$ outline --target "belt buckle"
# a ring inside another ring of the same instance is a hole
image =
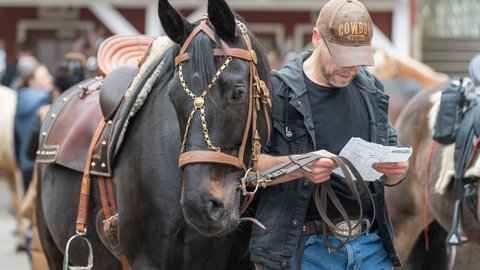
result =
[[[346,221],[342,221],[336,224],[333,230],[334,233],[337,238],[342,241],[349,240],[353,240],[355,239],[362,234],[362,226],[361,222],[363,222],[363,220],[350,220],[350,222],[352,229],[350,233],[350,237],[348,237],[349,235],[349,231],[348,222]]]

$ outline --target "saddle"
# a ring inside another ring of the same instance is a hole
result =
[[[69,90],[59,97],[59,101],[53,104],[43,124],[39,147],[37,154],[37,161],[41,163],[49,163],[53,162],[79,172],[84,171],[87,154],[96,126],[102,121],[106,121],[107,125],[103,131],[98,144],[94,147],[90,173],[94,175],[111,176],[111,164],[112,158],[109,151],[111,134],[114,117],[122,101],[124,94],[132,81],[138,69],[137,67],[123,66],[112,70],[105,79],[99,77],[92,79],[77,87]]]
[[[463,229],[462,218],[462,203],[465,202],[476,221],[479,222],[477,211],[478,205],[478,181],[480,175],[472,176],[467,176],[466,172],[479,157],[477,152],[480,141],[480,98],[476,95],[473,82],[468,78],[462,80],[456,79],[444,90],[434,130],[433,137],[439,143],[446,144],[455,143],[454,148],[454,169],[453,182],[455,206],[453,216],[452,227],[447,238],[447,244],[460,245],[469,240]]]
[[[477,202],[478,182],[479,176],[471,177],[466,177],[465,173],[468,168],[470,168],[476,158],[478,158],[477,147],[480,142],[480,106],[478,103],[480,100],[478,99],[473,100],[468,108],[465,112],[459,128],[458,133],[455,139],[454,165],[455,171],[454,180],[455,178],[455,185],[462,185],[458,187],[462,192],[462,196],[468,207],[471,211],[475,219],[479,221],[477,214]]]
[[[93,175],[111,177],[112,173],[113,150],[111,142],[113,141],[112,132],[116,114],[124,99],[125,94],[133,80],[145,58],[154,38],[141,35],[119,35],[111,37],[102,43],[97,56],[99,68],[104,77],[96,77],[74,87],[61,95],[57,101],[51,107],[49,114],[42,125],[37,161],[41,163],[55,163],[79,172],[84,172],[88,158],[88,151],[98,124],[102,121],[107,122],[93,150],[89,173]]]

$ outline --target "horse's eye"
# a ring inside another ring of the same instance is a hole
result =
[[[245,93],[246,92],[245,89],[235,89],[233,93],[233,96],[232,97],[234,101],[239,101],[243,100]]]

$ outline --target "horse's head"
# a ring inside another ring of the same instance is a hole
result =
[[[237,227],[239,220],[240,191],[239,187],[241,179],[260,153],[260,145],[266,142],[269,135],[268,105],[270,101],[268,92],[269,76],[268,62],[258,43],[242,22],[238,21],[224,0],[210,0],[208,6],[208,15],[192,25],[172,8],[168,1],[159,1],[159,15],[166,34],[181,47],[175,61],[176,69],[174,78],[169,85],[169,93],[177,113],[182,139],[182,146],[179,166],[183,172],[183,186],[181,202],[185,218],[189,225],[205,236],[218,236],[228,233]]]

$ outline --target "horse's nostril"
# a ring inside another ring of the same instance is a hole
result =
[[[223,203],[219,200],[215,198],[211,198],[207,203],[207,216],[213,220],[218,220],[221,218],[223,211],[224,207]]]

